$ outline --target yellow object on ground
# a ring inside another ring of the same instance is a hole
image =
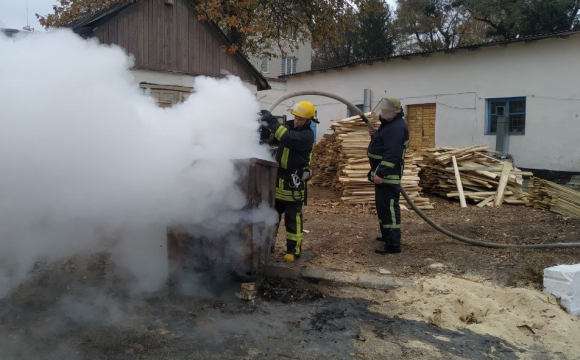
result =
[[[295,257],[293,254],[286,254],[284,257],[284,261],[287,262],[294,262],[296,258]]]

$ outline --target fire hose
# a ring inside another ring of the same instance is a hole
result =
[[[580,242],[560,243],[523,244],[497,243],[487,242],[469,238],[456,234],[449,230],[445,229],[420,210],[406,192],[401,185],[401,192],[406,201],[419,216],[432,227],[438,231],[452,238],[461,242],[476,246],[492,248],[520,248],[537,249],[560,248],[571,248],[580,247]],[[354,113],[360,116],[362,120],[371,131],[375,131],[374,127],[362,111],[349,101],[342,97],[328,92],[318,91],[297,91],[283,96],[273,102],[269,109],[270,113],[282,102],[293,97],[310,95],[327,97],[338,101],[344,104]]]

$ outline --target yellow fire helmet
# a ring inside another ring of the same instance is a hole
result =
[[[375,115],[381,115],[382,110],[388,110],[393,111],[398,114],[402,112],[402,107],[399,99],[390,97],[386,97],[381,99],[377,106],[376,106],[372,112]]]
[[[318,119],[316,117],[316,111],[314,106],[311,102],[307,101],[300,101],[295,104],[292,108],[292,109],[291,113],[295,116],[300,117],[306,119],[310,119],[317,123],[318,123]]]

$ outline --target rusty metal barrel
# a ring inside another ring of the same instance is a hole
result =
[[[176,226],[168,229],[167,245],[169,260],[169,270],[170,276],[177,276],[185,272],[219,272],[228,271],[246,279],[258,275],[269,258],[275,233],[275,222],[271,221],[275,198],[275,188],[278,164],[274,162],[254,158],[233,161],[239,175],[237,185],[244,195],[246,202],[245,206],[239,210],[240,214],[252,214],[254,210],[263,214],[265,206],[270,215],[268,221],[259,217],[240,216],[240,220],[231,230],[217,238],[211,236],[196,234],[195,229],[191,229],[186,226]]]

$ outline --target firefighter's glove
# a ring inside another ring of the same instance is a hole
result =
[[[261,121],[266,123],[270,126],[272,126],[279,123],[278,122],[278,121],[269,111],[265,110],[261,110]]]

